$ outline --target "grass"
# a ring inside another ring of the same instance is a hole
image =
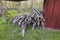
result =
[[[13,24],[10,23],[10,19],[15,16],[18,14],[16,13],[20,13],[15,10],[8,10],[7,12],[11,15],[9,16],[10,17],[6,16],[7,22],[3,22],[2,19],[1,14],[0,17],[0,40],[60,40],[60,31],[57,31],[47,30],[40,28],[36,29],[32,31],[31,28],[31,26],[29,26],[26,30],[25,36],[23,38],[20,34],[21,29],[17,26]],[[42,3],[41,2],[38,4],[41,9],[42,9]],[[26,10],[22,10],[24,11],[23,14],[26,12]],[[37,4],[36,3],[36,5],[37,5]],[[35,7],[35,6],[34,5],[34,7]],[[29,11],[27,11],[27,12],[28,12]]]
[[[1,22],[0,25],[0,40],[60,40],[60,35],[59,37],[60,33],[59,31],[55,31],[45,30],[41,28],[33,30],[33,32],[31,29],[29,25],[29,27],[26,31],[25,36],[23,37],[19,34],[20,32],[20,28],[15,25],[10,23],[11,22]]]
[[[31,26],[28,27],[26,31],[25,36],[23,38],[20,34],[20,30],[21,31],[19,27],[13,24],[11,24],[9,20],[7,22],[3,22],[2,19],[2,17],[0,17],[0,40],[60,40],[60,31],[56,31],[41,29],[43,28],[36,29],[32,31],[31,28]],[[14,16],[17,15],[15,14],[19,12],[14,11],[10,11],[12,10],[8,11],[10,14],[10,16],[6,18],[9,19]],[[12,14],[11,15],[11,13],[12,13]]]

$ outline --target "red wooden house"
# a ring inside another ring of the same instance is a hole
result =
[[[43,7],[44,11],[45,23],[45,27],[51,28],[52,29],[56,29],[60,30],[60,0],[44,0],[44,9]]]

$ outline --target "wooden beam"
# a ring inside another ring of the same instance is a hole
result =
[[[2,14],[2,18],[4,22],[6,21],[5,14],[4,16],[4,11],[2,5],[2,0],[0,0],[0,13]]]

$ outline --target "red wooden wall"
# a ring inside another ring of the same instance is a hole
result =
[[[48,27],[52,29],[56,29],[60,30],[60,0],[44,0],[44,9],[43,7],[44,11],[45,23],[45,27]]]

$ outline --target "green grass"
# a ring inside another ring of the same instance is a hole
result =
[[[30,25],[29,27],[26,31],[25,36],[23,37],[19,34],[20,32],[20,28],[15,25],[10,23],[11,22],[1,22],[0,25],[0,40],[60,40],[60,32],[58,31],[52,31],[41,29],[43,28],[36,29],[32,31]]]
[[[13,24],[11,24],[9,20],[7,22],[3,22],[2,19],[2,17],[0,17],[0,40],[60,40],[60,31],[56,31],[41,29],[43,28],[36,29],[32,31],[31,28],[31,26],[28,27],[26,31],[25,36],[23,37],[19,34],[21,30],[20,29],[19,27]],[[8,11],[11,15],[8,17],[7,18],[9,19],[17,14],[19,12],[14,11],[10,11],[12,10]]]
[[[60,31],[57,31],[47,30],[40,28],[36,29],[32,31],[31,28],[31,26],[29,26],[26,30],[25,36],[23,38],[20,34],[20,30],[21,31],[19,27],[15,25],[10,23],[10,19],[18,14],[18,11],[14,10],[10,10],[6,11],[11,15],[8,17],[6,15],[7,22],[3,22],[2,19],[1,14],[0,17],[0,40],[60,40]],[[42,4],[41,1],[38,5],[41,7],[39,8],[42,8]],[[24,11],[23,14],[27,11],[26,10],[22,10]],[[20,14],[21,14],[21,13],[20,12]]]

